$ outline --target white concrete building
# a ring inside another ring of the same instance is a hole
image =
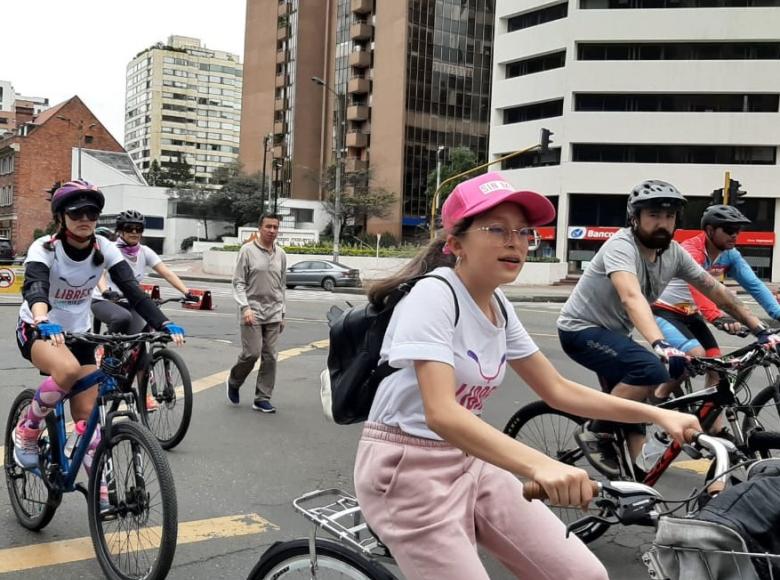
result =
[[[153,160],[157,160],[162,166],[186,159],[192,168],[196,182],[207,184],[215,168],[238,161],[243,68],[239,56],[228,52],[208,49],[198,39],[181,36],[169,36],[167,43],[159,43],[142,51],[129,62],[126,73],[127,85],[125,112],[125,148],[138,167],[144,172],[148,171]]]
[[[579,269],[598,248],[610,229],[624,224],[626,193],[637,183],[650,177],[672,182],[691,199],[683,227],[694,229],[712,191],[723,186],[726,170],[749,192],[741,209],[752,219],[758,240],[740,248],[760,275],[780,282],[780,249],[774,249],[774,228],[780,221],[780,172],[777,158],[780,130],[780,2],[773,0],[582,0],[552,3],[536,0],[496,0],[490,155],[494,158],[538,143],[542,126],[553,131],[552,151],[545,159],[534,153],[503,162],[507,177],[518,186],[535,189],[552,197],[558,208],[558,222],[546,237],[560,259],[569,260],[572,270]]]

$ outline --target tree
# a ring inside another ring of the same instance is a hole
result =
[[[470,149],[465,147],[459,147],[450,150],[446,162],[442,164],[441,168],[440,179],[442,183],[447,179],[453,176],[473,168],[481,164],[475,153]],[[458,184],[485,172],[484,168],[456,179],[444,186],[441,191],[439,202],[441,204]],[[437,178],[435,169],[428,174],[426,194],[431,204],[436,190],[436,184]]]
[[[369,218],[384,218],[388,216],[393,205],[397,200],[397,195],[382,188],[372,186],[372,175],[370,169],[350,173],[342,174],[342,187],[340,219],[342,232],[346,232],[346,226],[353,226],[352,235],[366,232]],[[336,166],[332,163],[326,170],[320,178],[320,185],[327,194],[324,206],[332,221],[336,220],[335,192],[335,180]]]
[[[163,183],[165,177],[158,161],[155,158],[152,162],[148,172],[144,176],[147,182],[151,186],[163,186],[168,185]]]
[[[234,162],[217,167],[213,172],[210,179],[210,183],[220,185],[224,185],[232,179],[236,178],[243,173],[242,170],[242,164],[236,160]]]
[[[163,167],[163,176],[165,180],[169,182],[174,186],[184,185],[193,183],[193,173],[192,168],[185,157],[181,157],[179,160],[166,163]]]
[[[223,217],[232,221],[234,229],[234,235],[238,235],[238,228],[248,223],[257,224],[262,211],[260,196],[262,181],[262,177],[260,173],[249,175],[239,172],[225,182],[221,189],[212,193],[210,199],[212,211],[219,213]]]
[[[176,214],[182,216],[190,216],[198,219],[203,223],[205,240],[209,238],[208,227],[208,220],[216,218],[210,192],[201,186],[195,185],[188,188],[168,190],[175,194],[177,199],[176,204],[177,207]]]

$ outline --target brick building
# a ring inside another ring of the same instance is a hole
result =
[[[30,122],[18,128],[15,134],[0,136],[0,237],[10,237],[16,253],[23,253],[33,240],[33,230],[45,228],[51,221],[47,190],[56,182],[69,180],[73,174],[73,148],[77,147],[81,137],[83,149],[124,152],[123,148],[81,100],[77,95],[41,113]]]

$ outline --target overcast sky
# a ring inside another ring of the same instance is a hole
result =
[[[2,2],[2,50],[0,54],[0,80],[10,81],[17,93],[27,96],[48,97],[52,106],[77,94],[121,144],[124,139],[123,115],[124,111],[126,65],[140,51],[174,34],[199,38],[210,48],[239,54],[243,63],[245,7],[246,0],[133,0],[129,2],[116,2],[112,0],[37,0],[33,2]]]

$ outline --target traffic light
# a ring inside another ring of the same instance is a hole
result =
[[[541,152],[544,153],[548,152],[550,148],[550,144],[553,142],[551,137],[554,133],[547,129],[542,127],[541,132],[541,141],[540,139],[541,147]]]
[[[748,192],[740,190],[741,185],[739,181],[735,180],[730,180],[728,190],[728,205],[735,206],[739,206],[744,204],[746,202],[743,198]]]
[[[722,205],[724,202],[724,191],[721,187],[721,189],[717,189],[712,192],[710,196],[712,200],[711,205]]]

